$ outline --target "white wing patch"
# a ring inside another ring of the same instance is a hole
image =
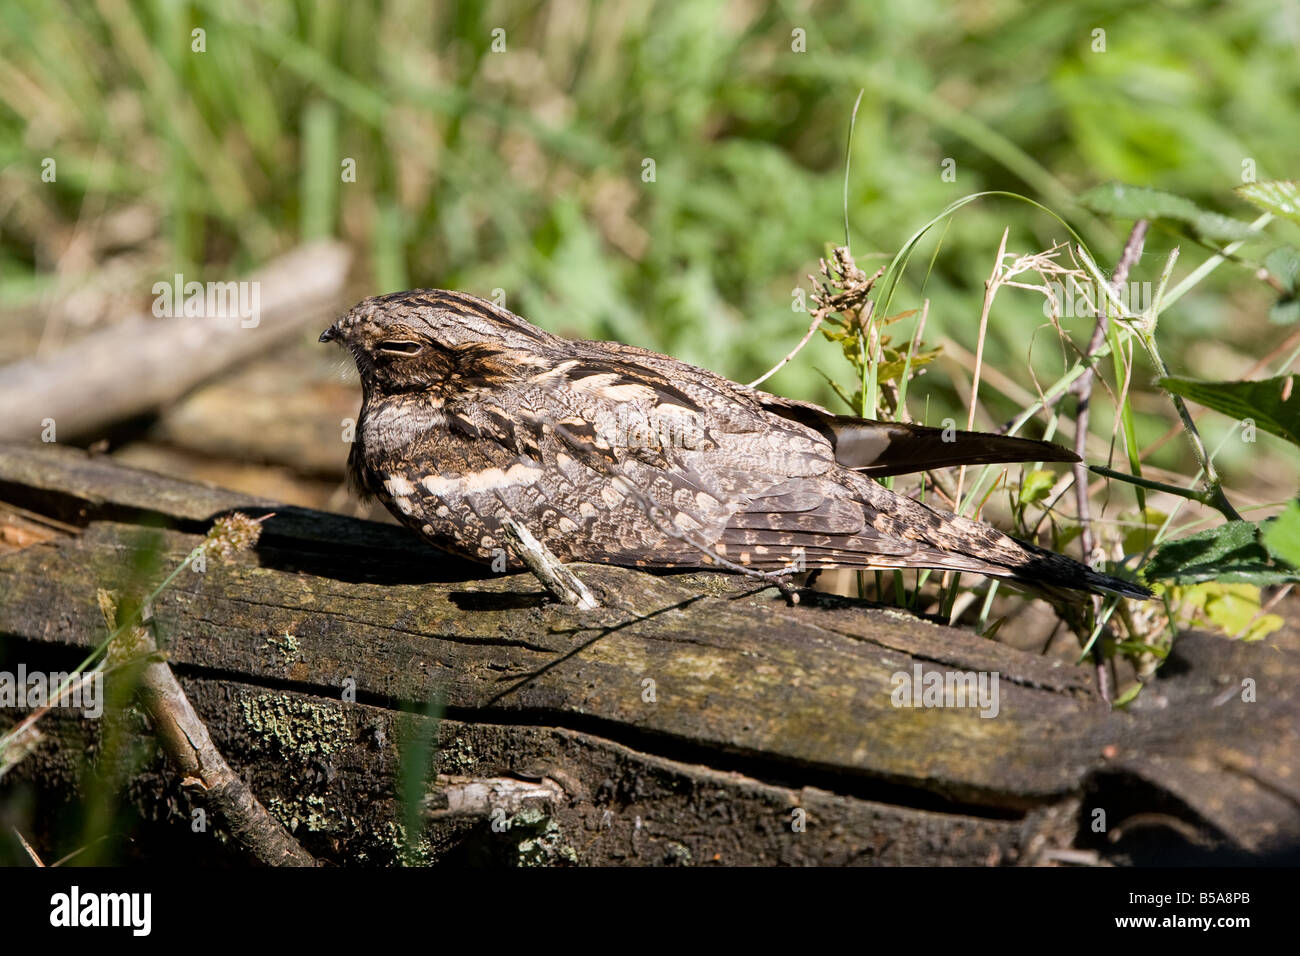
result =
[[[516,464],[506,469],[493,467],[469,474],[451,477],[432,475],[423,478],[420,483],[430,494],[439,497],[462,497],[468,494],[530,484],[538,480],[543,474],[542,469],[522,464]]]

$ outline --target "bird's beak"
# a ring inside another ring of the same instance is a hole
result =
[[[318,341],[322,343],[327,343],[333,341],[338,337],[339,333],[335,326],[330,326],[321,333]]]

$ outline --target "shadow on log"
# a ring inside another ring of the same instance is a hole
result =
[[[654,575],[624,568],[572,566],[603,606],[588,612],[553,603],[530,575],[496,575],[433,551],[400,528],[293,508],[127,468],[68,448],[0,445],[0,667],[64,671],[106,636],[95,590],[128,588],[142,539],[158,552],[160,579],[199,545],[214,516],[237,509],[267,519],[257,550],[180,575],[151,605],[153,631],[217,747],[261,801],[319,861],[340,864],[391,864],[413,850],[419,861],[491,864],[987,864],[1106,861],[1166,863],[1295,859],[1300,842],[1299,636],[1293,624],[1257,646],[1194,633],[1181,636],[1168,663],[1128,712],[1111,712],[1094,693],[1091,672],[893,611],[817,594],[791,609],[774,590],[721,574]],[[155,755],[129,784],[138,855],[226,861],[233,852],[217,831],[192,832],[193,799]],[[45,739],[0,785],[33,787],[45,829],[73,794],[79,764],[102,730],[74,712],[57,709],[40,722]],[[997,674],[995,707],[895,707],[896,674]],[[423,769],[416,815],[398,798],[404,766]],[[425,823],[424,838],[406,839],[403,819]],[[0,711],[0,731],[17,722],[13,711]]]

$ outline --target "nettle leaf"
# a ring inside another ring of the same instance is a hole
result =
[[[1235,189],[1236,193],[1253,204],[1267,211],[1300,224],[1300,183],[1292,180],[1273,180],[1242,185]]]
[[[1293,394],[1294,376],[1283,376],[1257,381],[1222,382],[1206,382],[1172,377],[1159,379],[1160,386],[1171,393],[1179,395],[1239,420],[1251,419],[1257,427],[1300,446],[1300,395]]]
[[[1247,584],[1262,586],[1300,580],[1300,570],[1276,563],[1260,540],[1262,526],[1256,522],[1235,521],[1167,543],[1157,550],[1142,570],[1142,577],[1149,582],[1164,581],[1177,585],[1189,585],[1212,581]]]
[[[1285,290],[1271,307],[1269,314],[1270,320],[1276,324],[1293,324],[1300,320],[1300,298],[1298,294],[1297,283],[1300,278],[1300,250],[1285,244],[1273,250],[1263,259],[1263,265],[1282,285]]]
[[[1263,533],[1262,543],[1269,553],[1278,561],[1300,568],[1300,501],[1293,501],[1274,519],[1266,523]]]
[[[1096,212],[1126,219],[1168,219],[1186,223],[1202,236],[1208,239],[1234,240],[1250,238],[1258,234],[1246,222],[1203,209],[1187,198],[1146,187],[1139,187],[1118,183],[1108,183],[1086,190],[1079,198],[1080,204]]]
[[[1264,258],[1263,263],[1266,269],[1278,279],[1288,291],[1294,293],[1296,289],[1297,276],[1300,276],[1300,251],[1289,245],[1283,245],[1274,249]]]

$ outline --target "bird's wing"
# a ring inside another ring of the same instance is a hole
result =
[[[775,484],[826,473],[835,467],[828,442],[797,423],[772,418],[736,385],[709,373],[662,357],[658,367],[643,362],[640,350],[591,342],[510,387],[468,404],[447,406],[448,426],[478,441],[489,438],[499,454],[531,458],[547,473],[545,481],[509,492],[511,509],[542,516],[531,530],[562,557],[653,566],[698,566],[706,563],[711,546],[721,538],[729,520]],[[564,530],[548,537],[548,524]]]
[[[822,413],[825,421],[777,412],[753,390],[667,357],[621,346],[584,351],[499,394],[501,408],[480,407],[457,427],[478,428],[504,452],[538,461],[547,480],[509,491],[524,514],[542,514],[541,527],[531,529],[562,558],[659,567],[695,567],[724,560],[766,570],[789,567],[936,568],[979,572],[1032,583],[1070,583],[1134,593],[1132,586],[1097,574],[1068,559],[1017,541],[983,524],[939,513],[863,477],[872,465],[898,461],[887,448],[867,462],[852,449],[848,430],[887,426]],[[1065,451],[1047,443],[1014,441],[1021,450],[1032,446],[1031,456],[1057,461]],[[843,428],[826,435],[826,420]],[[891,433],[911,441],[919,432]]]

